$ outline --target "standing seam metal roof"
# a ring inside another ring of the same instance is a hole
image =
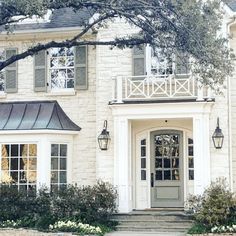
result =
[[[21,102],[12,102],[0,103],[0,131],[9,130],[59,130],[78,131],[82,129],[74,123],[66,114],[60,106],[57,101],[23,101]]]

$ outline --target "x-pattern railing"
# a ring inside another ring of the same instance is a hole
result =
[[[198,100],[202,100],[206,97],[203,93],[203,86],[199,86],[199,82],[191,75],[179,75],[177,76],[173,75],[165,76],[132,76],[124,77],[120,76],[115,79],[115,90],[114,92],[115,96],[113,100],[117,102],[122,102],[128,100],[138,100],[142,99],[143,100],[148,99],[146,100],[155,99],[180,99],[195,98]]]

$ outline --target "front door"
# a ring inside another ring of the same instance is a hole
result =
[[[151,133],[151,158],[150,162],[151,166],[150,171],[151,169],[151,207],[183,207],[183,147],[183,136],[182,132],[178,131],[170,130],[163,130],[161,131],[155,131]]]

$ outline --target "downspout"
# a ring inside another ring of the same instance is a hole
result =
[[[233,190],[233,169],[232,152],[232,136],[231,113],[231,77],[228,76],[227,79],[227,94],[228,112],[228,136],[229,144],[228,148],[229,156],[229,186],[232,192]],[[231,20],[227,23],[227,34],[230,34],[230,27],[234,24],[236,23],[236,16],[234,15]],[[228,47],[230,47],[229,43],[228,42]]]

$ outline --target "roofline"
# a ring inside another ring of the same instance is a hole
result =
[[[56,33],[60,33],[58,32],[62,33],[62,31],[69,32],[67,31],[71,31],[82,30],[84,28],[80,26],[76,26],[74,27],[66,27],[52,28],[36,29],[20,30],[14,30],[13,32],[9,34],[9,32],[5,31],[0,32],[0,36],[3,35],[14,36],[15,34],[19,35],[24,34],[42,33],[49,32]]]
[[[78,135],[79,133],[79,131],[65,130],[56,130],[50,129],[52,130],[44,129],[39,129],[35,130],[0,130],[0,136],[3,135],[10,135],[15,134],[19,135],[24,134],[52,134],[69,135]]]

